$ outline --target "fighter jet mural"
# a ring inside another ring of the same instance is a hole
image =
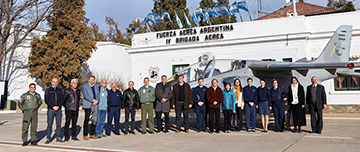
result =
[[[355,67],[360,67],[360,62],[349,62],[350,47],[352,32],[352,26],[346,25],[342,25],[337,29],[324,49],[318,58],[308,63],[306,59],[294,62],[261,61],[260,60],[218,59],[209,60],[206,62],[200,62],[193,64],[172,76],[167,80],[172,84],[176,84],[178,75],[183,75],[186,82],[190,84],[193,87],[197,86],[197,80],[203,77],[205,86],[211,86],[212,79],[217,79],[219,82],[219,86],[223,88],[223,83],[228,82],[233,82],[236,78],[240,79],[242,85],[245,87],[247,78],[252,78],[255,86],[259,86],[260,79],[265,79],[269,87],[272,85],[271,81],[275,78],[279,79],[279,85],[286,87],[290,84],[290,79],[294,76],[298,78],[300,83],[306,86],[307,85],[311,84],[311,77],[316,76],[320,82],[343,75],[360,76],[360,73],[353,72]]]

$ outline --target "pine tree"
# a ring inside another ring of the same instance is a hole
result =
[[[214,18],[211,16],[209,17],[211,25],[224,24],[229,23],[233,23],[237,22],[236,16],[234,15],[230,15],[224,14],[216,18]],[[229,7],[229,1],[227,0],[218,0],[218,2],[216,3],[212,0],[203,0],[200,2],[200,6],[204,11],[206,7],[207,7],[213,8],[216,4],[219,6],[225,4],[226,4],[227,8]],[[206,21],[201,23],[202,26],[207,25]]]
[[[154,0],[154,7],[152,10],[152,12],[161,16],[163,12],[167,12],[170,15],[172,22],[168,21],[163,21],[163,23],[159,23],[152,26],[152,30],[155,31],[161,31],[166,30],[179,29],[178,25],[176,21],[175,12],[176,10],[176,12],[182,23],[182,24],[185,28],[189,26],[185,24],[185,19],[183,11],[186,13],[188,18],[190,22],[189,9],[185,7],[187,6],[187,0]],[[192,23],[192,27],[196,25]]]
[[[46,36],[41,38],[42,39],[36,38],[31,42],[31,52],[29,58],[29,71],[30,75],[39,79],[42,85],[49,86],[52,77],[56,77],[60,79],[60,84],[64,87],[68,87],[71,79],[75,78],[79,78],[84,64],[91,56],[91,54],[96,47],[96,42],[90,33],[90,28],[85,24],[89,21],[85,16],[84,5],[86,0],[54,0],[54,5],[52,9],[51,14],[47,19],[48,24],[51,30],[47,32]]]

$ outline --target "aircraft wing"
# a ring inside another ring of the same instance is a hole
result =
[[[330,69],[345,68],[349,68],[360,67],[360,62],[334,62],[328,63],[330,62],[325,63],[321,63],[317,62],[313,63],[311,62],[305,63],[301,63],[297,62],[293,63],[286,62],[276,63],[266,62],[268,63],[257,62],[259,63],[253,63],[249,65],[250,68],[256,70],[280,70],[278,71],[285,70],[300,70],[319,69]]]
[[[337,72],[338,75],[345,76],[355,76],[360,77],[360,73],[356,72]]]

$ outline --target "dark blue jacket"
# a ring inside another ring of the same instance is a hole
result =
[[[45,102],[47,105],[48,109],[53,109],[54,106],[59,106],[61,108],[62,105],[63,107],[64,101],[64,92],[62,88],[58,86],[59,87],[54,88],[51,86],[45,90]]]
[[[272,105],[277,104],[283,103],[283,104],[286,102],[282,100],[285,98],[287,98],[287,92],[283,87],[279,86],[278,86],[276,90],[275,89],[273,86],[270,90],[270,93]]]
[[[243,95],[244,101],[245,103],[254,102],[255,105],[257,102],[257,97],[256,88],[255,86],[251,86],[251,87],[247,85],[247,87],[246,85],[243,89]]]
[[[122,104],[122,95],[121,91],[117,90],[115,92],[112,90],[108,90],[108,108],[111,107],[120,107]]]
[[[262,87],[264,88],[258,87],[257,90],[257,95],[258,101],[257,106],[259,102],[268,102],[270,107],[271,105],[272,107],[272,105],[270,97],[270,89],[267,87]]]
[[[206,98],[205,93],[207,89],[207,88],[208,87],[204,86],[201,88],[198,86],[194,88],[192,92],[193,98],[194,103],[198,106],[198,102],[201,101],[203,102],[206,103],[206,99],[204,98]],[[205,105],[207,104],[203,104]]]

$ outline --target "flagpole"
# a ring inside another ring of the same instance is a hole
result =
[[[252,21],[252,20],[249,10],[246,0],[244,0],[245,2],[246,7],[248,10],[248,14],[251,21]]]
[[[235,1],[237,9],[238,9],[240,18],[241,20],[242,23],[243,21],[243,20],[240,10],[236,1]]]

